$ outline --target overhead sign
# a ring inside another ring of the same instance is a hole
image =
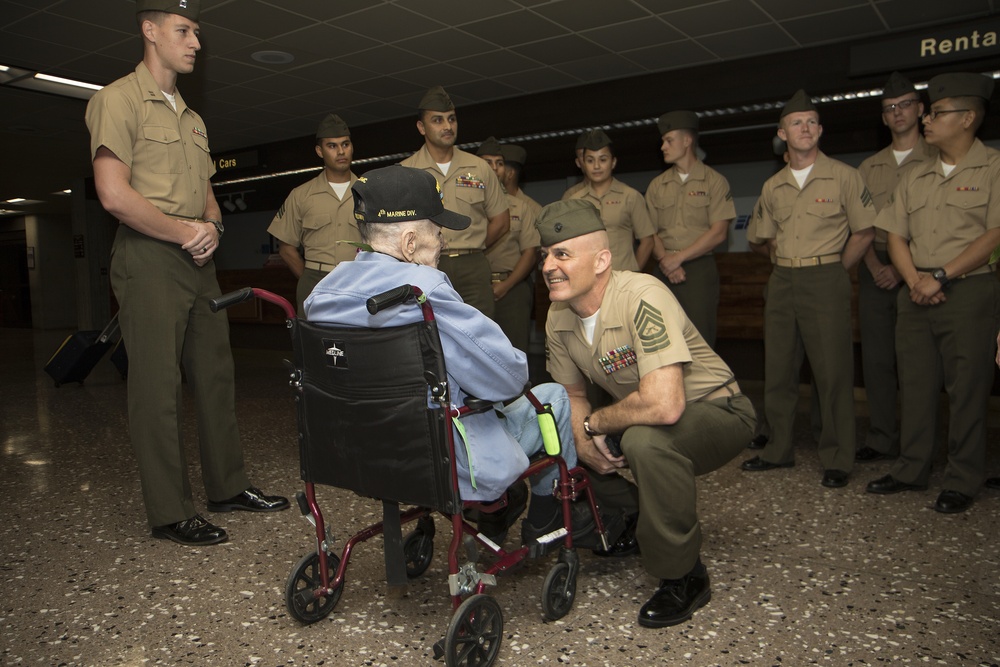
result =
[[[850,75],[857,75],[925,67],[998,56],[1000,52],[998,37],[1000,33],[1000,18],[995,16],[952,26],[932,26],[904,37],[891,37],[870,43],[851,47],[850,56]]]
[[[257,150],[247,150],[236,153],[220,156],[213,158],[214,165],[217,171],[229,171],[244,168],[257,166],[259,163],[259,155]]]

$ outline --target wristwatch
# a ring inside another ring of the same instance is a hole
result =
[[[592,437],[600,435],[597,431],[593,430],[590,425],[590,419],[591,415],[587,415],[583,421],[583,425],[585,433],[589,436]]]
[[[220,241],[222,237],[224,232],[224,226],[220,220],[210,219],[205,219],[205,222],[211,223],[216,228],[218,235]]]
[[[949,284],[950,281],[945,270],[942,268],[938,268],[932,272],[932,278],[939,282],[942,288]]]

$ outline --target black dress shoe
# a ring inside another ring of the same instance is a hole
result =
[[[884,460],[889,460],[895,458],[895,457],[867,446],[864,446],[856,451],[855,460],[859,462],[872,462]]]
[[[960,513],[966,511],[972,504],[973,498],[960,492],[952,490],[943,490],[938,497],[933,507],[934,510],[943,513]]]
[[[758,434],[749,442],[748,447],[749,449],[758,450],[763,449],[766,445],[769,439],[768,436],[762,434]]]
[[[918,485],[905,483],[895,479],[889,474],[868,483],[866,487],[867,492],[875,494],[895,494],[903,491],[916,490],[926,490],[926,485]]]
[[[229,538],[225,530],[212,524],[197,514],[192,518],[172,524],[152,527],[152,536],[161,539],[169,539],[179,544],[195,546],[209,545],[224,542]]]
[[[756,456],[743,462],[741,466],[743,470],[750,471],[764,471],[782,468],[789,468],[794,466],[794,460],[786,463],[774,463],[764,460],[760,456]]]
[[[709,602],[711,595],[709,579],[706,569],[699,561],[691,572],[680,579],[661,580],[660,586],[646,603],[641,607],[638,617],[639,624],[645,627],[660,628],[679,624],[691,618],[695,611]]]
[[[991,489],[1000,489],[1000,477],[993,477],[985,480],[984,486]]]
[[[247,489],[233,497],[222,501],[208,501],[207,506],[208,510],[214,512],[227,512],[235,510],[258,512],[271,512],[283,510],[289,508],[289,502],[287,498],[279,496],[267,496],[259,489],[255,487],[248,487]]]
[[[528,492],[526,484],[522,481],[518,481],[507,490],[507,506],[493,513],[478,512],[477,530],[495,543],[501,545],[505,542],[509,527],[515,523],[527,506]]]
[[[821,482],[823,486],[830,488],[840,488],[846,486],[848,482],[849,473],[835,469],[824,470],[824,475]]]
[[[624,557],[639,553],[640,549],[638,541],[636,537],[636,529],[638,518],[638,514],[633,514],[625,517],[625,528],[618,540],[613,543],[610,549],[606,550],[593,550],[594,556],[605,557]]]

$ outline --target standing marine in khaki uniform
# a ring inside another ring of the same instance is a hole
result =
[[[661,582],[639,613],[638,622],[645,627],[665,627],[684,622],[712,597],[708,574],[700,559],[702,534],[696,506],[696,478],[729,463],[743,448],[755,429],[755,415],[749,399],[742,394],[729,367],[711,350],[668,289],[648,274],[612,270],[608,236],[597,210],[583,199],[550,203],[539,218],[543,260],[542,271],[552,302],[546,325],[547,367],[553,379],[565,386],[571,403],[573,431],[579,459],[593,471],[590,476],[602,507],[638,518],[632,521],[645,570]],[[594,408],[587,399],[587,382],[598,384],[614,398],[609,406]],[[630,544],[620,539],[609,555],[624,555]],[[616,472],[628,466],[637,482],[633,485]],[[620,443],[621,452],[616,455],[607,446],[612,437]]]
[[[665,163],[672,166],[651,181],[645,195],[649,215],[656,228],[652,253],[657,263],[654,274],[669,287],[708,344],[715,347],[719,293],[719,276],[712,250],[726,241],[730,223],[737,216],[728,181],[719,173],[699,160],[696,154],[699,124],[697,113],[687,111],[673,111],[658,118],[658,127],[662,141],[661,149]]]
[[[542,207],[539,203],[528,195],[521,187],[521,177],[524,166],[526,164],[527,152],[522,146],[510,144],[502,144],[501,149],[506,169],[503,184],[507,194],[512,195],[527,203],[535,217],[540,213]]]
[[[908,287],[899,291],[896,339],[901,391],[900,455],[885,476],[868,483],[867,491],[881,495],[927,487],[934,458],[938,400],[943,383],[949,400],[947,460],[940,493],[932,509],[945,513],[963,512],[970,507],[985,478],[988,403],[995,373],[989,361],[996,353],[994,340],[1000,318],[1000,285],[990,258],[1000,241],[1000,154],[976,138],[994,88],[994,79],[973,72],[937,75],[927,84],[931,111],[923,116],[925,141],[939,150],[939,158],[909,170],[878,218],[877,225],[888,232],[889,256]]]
[[[569,199],[575,194],[587,186],[587,177],[583,159],[584,147],[588,140],[597,130],[589,130],[580,134],[577,139],[575,146],[575,156],[574,161],[577,167],[583,173],[583,180],[569,187],[561,196],[561,200],[565,200]]]
[[[197,546],[225,542],[229,534],[195,512],[181,434],[184,414],[181,371],[183,367],[197,413],[201,469],[210,511],[277,511],[290,506],[286,498],[266,495],[248,483],[235,412],[234,369],[226,314],[210,312],[209,301],[221,295],[212,258],[222,239],[221,211],[208,181],[214,172],[206,127],[201,117],[188,107],[176,87],[178,75],[192,72],[201,46],[199,38],[199,0],[138,0],[135,7],[145,55],[135,71],[103,88],[89,101],[86,112],[97,194],[104,208],[119,220],[111,257],[111,286],[120,305],[119,321],[129,356],[128,395],[129,432],[138,465],[148,522],[154,537]]]
[[[803,348],[814,373],[822,417],[819,457],[824,470],[822,485],[832,488],[845,487],[854,464],[856,429],[853,393],[853,354],[850,269],[863,257],[873,238],[874,205],[857,170],[824,154],[818,149],[822,130],[818,112],[805,92],[800,90],[782,107],[777,134],[788,145],[789,163],[765,183],[754,213],[756,238],[766,239],[773,250],[774,266],[768,282],[765,310],[765,409],[772,436],[760,455],[743,462],[742,469],[754,472],[794,466],[794,422],[799,391],[799,376]]]
[[[353,213],[353,200],[351,185],[358,179],[350,170],[354,152],[349,127],[338,115],[328,114],[319,124],[316,135],[315,153],[323,160],[324,168],[316,177],[292,190],[268,227],[268,232],[278,240],[279,253],[297,279],[296,297],[299,317],[304,317],[303,302],[318,282],[340,262],[352,260],[358,248],[350,243],[360,243],[361,239]]]
[[[610,243],[614,270],[640,271],[650,256],[653,246],[654,228],[641,193],[615,178],[614,171],[617,161],[613,151],[611,140],[603,130],[596,130],[588,135],[584,144],[583,167],[586,175],[585,186],[563,200],[583,199],[591,203],[598,209],[606,227]]]
[[[870,424],[863,446],[856,452],[856,460],[862,463],[897,457],[899,449],[899,433],[897,417],[898,386],[895,339],[897,294],[903,281],[888,257],[887,232],[877,228],[875,239],[858,267],[860,329],[863,376],[870,418]],[[876,211],[881,211],[904,175],[910,170],[936,158],[936,150],[928,146],[921,135],[919,126],[924,107],[913,83],[895,71],[884,85],[881,100],[881,118],[893,137],[891,144],[862,162],[859,170],[871,195]]]
[[[495,310],[490,267],[483,251],[498,241],[511,228],[507,198],[492,169],[480,158],[455,147],[458,125],[454,104],[441,85],[427,90],[419,105],[416,127],[425,140],[423,147],[400,163],[405,166],[423,169],[433,174],[441,186],[445,208],[471,218],[472,222],[467,229],[459,231],[444,229],[443,233],[447,248],[441,253],[438,268],[446,274],[464,301],[492,318]]]
[[[486,255],[491,267],[491,279],[495,301],[495,319],[514,346],[527,354],[530,340],[530,326],[533,301],[533,288],[529,277],[538,260],[539,237],[535,224],[535,214],[526,202],[507,192],[510,214],[510,230],[486,251]],[[504,182],[507,168],[503,153],[503,147],[491,136],[479,146],[477,154],[489,164],[500,181]]]

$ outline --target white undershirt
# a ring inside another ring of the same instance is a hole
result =
[[[450,170],[451,161],[445,163],[436,163],[439,168],[444,175],[447,176],[449,168]]]
[[[912,148],[904,151],[900,151],[892,150],[897,163],[897,165],[901,164],[908,156],[912,152]]]
[[[950,175],[957,165],[951,165],[947,164],[940,160],[940,162],[943,172],[946,177]]]
[[[585,318],[581,318],[582,326],[583,324],[584,334],[588,344],[592,344],[597,321],[600,313],[600,309],[591,316]]]
[[[802,188],[813,166],[814,165],[809,165],[809,166],[800,170],[790,169],[793,176],[798,184],[800,188]]]
[[[683,184],[688,179],[690,175],[689,173],[684,173],[678,172],[678,175]]]
[[[162,93],[173,108],[175,112],[177,111],[176,98],[175,94],[171,94],[161,91]]]
[[[334,191],[339,200],[343,200],[345,194],[347,190],[350,186],[350,181],[339,183],[328,182]]]

